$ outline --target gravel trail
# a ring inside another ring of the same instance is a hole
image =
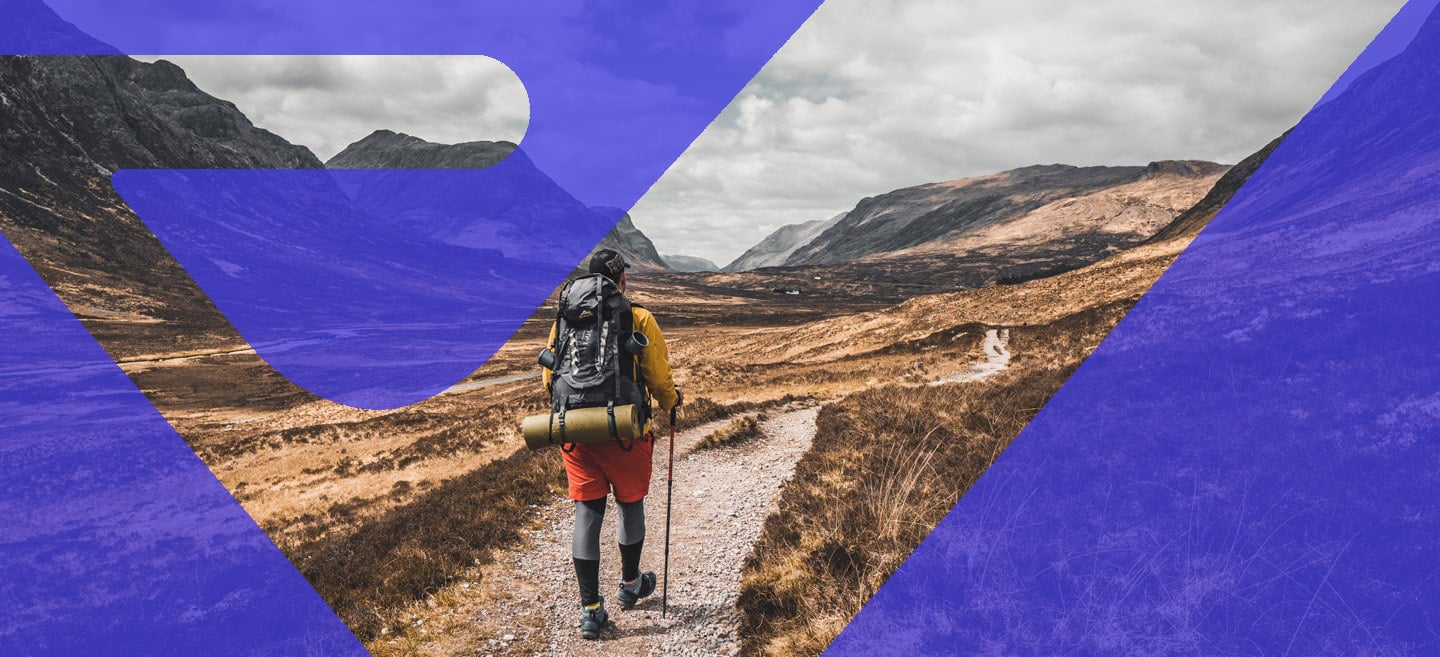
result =
[[[613,623],[598,641],[585,641],[578,636],[579,608],[571,558],[572,505],[560,499],[541,511],[541,524],[524,547],[501,557],[513,566],[492,582],[516,594],[485,614],[497,637],[479,655],[628,656],[724,656],[738,653],[736,602],[742,564],[756,540],[781,488],[814,438],[817,407],[782,407],[761,424],[764,436],[732,447],[696,450],[694,445],[725,421],[691,429],[677,436],[671,544],[668,618],[661,619],[661,589],[629,611],[622,611],[614,599],[619,577],[619,558],[615,543],[616,511],[612,501],[606,515],[602,546],[602,590]],[[641,570],[662,571],[665,512],[666,435],[657,436],[654,477],[647,503],[647,536]]]
[[[982,381],[991,377],[1008,368],[1011,357],[1011,353],[1008,349],[1010,334],[1009,329],[987,329],[982,349],[986,357],[986,361],[972,366],[960,374],[931,382],[930,385],[937,386],[946,384]]]

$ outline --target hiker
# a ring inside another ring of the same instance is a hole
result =
[[[653,434],[647,430],[642,438],[563,446],[562,455],[568,482],[568,493],[575,506],[573,558],[582,607],[581,632],[583,639],[596,639],[609,620],[599,588],[600,540],[607,498],[613,492],[619,510],[618,541],[623,575],[616,598],[625,610],[656,590],[656,573],[638,570],[645,537],[644,499],[647,495],[652,472]],[[620,334],[622,338],[599,338],[600,344],[621,344],[630,331],[642,333],[648,341],[636,355],[612,348],[618,354],[617,374],[589,387],[577,387],[576,381],[585,381],[588,377],[558,376],[543,366],[543,381],[555,404],[570,407],[639,404],[647,422],[652,398],[668,413],[683,401],[672,380],[664,338],[651,312],[623,297],[627,282],[625,257],[613,250],[601,249],[592,256],[587,267],[594,280],[577,279],[562,292],[559,317],[565,317],[566,303],[576,303],[566,295],[600,297],[597,320],[578,330],[565,323],[567,335],[557,342],[561,321],[552,326],[547,346],[562,359],[553,365],[563,374],[586,366],[565,361],[585,357],[585,340],[595,341],[597,336]],[[605,347],[594,347],[602,355]]]

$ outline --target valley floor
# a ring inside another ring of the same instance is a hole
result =
[[[828,303],[825,295],[760,299],[744,289],[732,298],[687,276],[636,278],[637,295],[665,326],[677,379],[689,397],[679,436],[670,619],[658,619],[658,595],[630,613],[614,610],[615,628],[600,643],[578,643],[569,550],[569,505],[563,501],[563,471],[555,453],[528,453],[518,435],[518,419],[539,410],[542,400],[533,362],[547,327],[544,309],[487,365],[447,393],[403,410],[374,412],[343,408],[296,392],[246,352],[161,355],[125,363],[125,368],[354,631],[379,655],[565,654],[817,654],[942,514],[995,456],[1184,245],[1177,243],[1133,249],[1081,270],[1021,283],[911,299],[896,306]],[[881,510],[917,521],[906,528],[867,522],[844,552],[861,560],[843,577],[810,571],[805,564],[835,557],[829,531]],[[646,567],[658,570],[663,539],[663,448],[650,498]],[[883,433],[887,441],[924,447],[904,457],[925,461],[923,478],[909,477],[893,467],[897,453],[875,452],[865,436]],[[700,448],[698,443],[742,418],[762,415],[758,436],[733,446]],[[939,453],[934,434],[976,452],[962,458]],[[967,423],[978,417],[997,427],[976,433]],[[913,497],[935,485],[949,486],[925,501]]]

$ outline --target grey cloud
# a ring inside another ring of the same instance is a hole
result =
[[[431,56],[277,56],[255,57],[202,56],[166,57],[183,67],[194,81],[209,93],[234,102],[257,125],[310,148],[323,160],[378,128],[392,129],[442,143],[482,140],[520,141],[528,121],[528,102],[522,83],[501,63],[485,57]]]
[[[1295,123],[1402,4],[1401,0],[1356,3],[1337,0],[1176,0],[1169,2],[1098,0],[1082,3],[958,0],[829,0],[634,209],[635,222],[666,252],[694,254],[725,263],[779,225],[828,217],[850,208],[863,197],[914,184],[970,176],[1037,163],[1142,164],[1156,159],[1199,158],[1234,163]]]

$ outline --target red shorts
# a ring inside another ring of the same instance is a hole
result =
[[[617,501],[626,503],[638,501],[647,495],[652,474],[653,436],[647,432],[646,436],[635,440],[631,449],[627,451],[614,441],[575,445],[571,452],[562,452],[569,488],[569,499],[580,501],[594,500],[604,498],[613,491]]]

